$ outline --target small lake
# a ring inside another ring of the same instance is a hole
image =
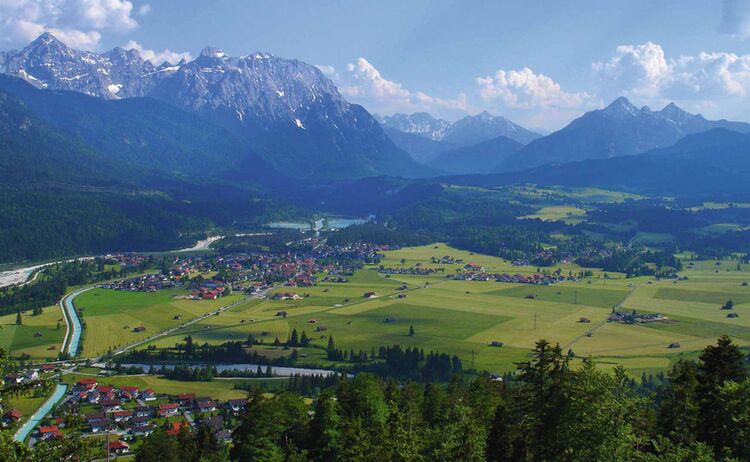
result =
[[[326,227],[330,229],[341,229],[352,225],[365,223],[371,220],[372,217],[357,218],[347,217],[328,217],[315,220],[314,227],[311,222],[300,222],[284,221],[268,223],[266,226],[279,229],[293,229],[306,230],[310,229],[315,230],[320,230]]]

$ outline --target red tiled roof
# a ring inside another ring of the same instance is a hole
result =
[[[109,443],[109,449],[112,450],[125,449],[129,449],[129,444],[126,442],[119,440],[115,441],[113,441]]]

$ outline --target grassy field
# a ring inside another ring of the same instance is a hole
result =
[[[242,295],[232,295],[214,300],[203,300],[197,301],[178,298],[188,293],[183,290],[165,290],[153,293],[119,291],[104,289],[93,289],[78,296],[74,302],[85,323],[81,356],[88,357],[102,354],[112,349],[146,338],[168,328],[176,326],[194,318],[241,299]],[[134,332],[135,327],[145,326],[145,331]]]
[[[16,325],[16,314],[5,315],[0,317],[0,347],[8,350],[13,358],[18,358],[24,353],[29,355],[29,359],[33,361],[41,361],[57,359],[65,335],[66,327],[61,309],[56,306],[44,307],[42,314],[34,316],[29,310],[22,315],[22,325]]]
[[[568,224],[573,224],[580,223],[584,218],[586,214],[586,210],[576,206],[568,205],[554,205],[543,207],[533,214],[521,217],[518,219],[539,219],[545,221],[562,221]]]
[[[115,376],[97,379],[102,382],[114,386],[135,386],[142,389],[151,388],[158,394],[177,395],[183,393],[194,393],[198,396],[205,396],[220,400],[243,398],[247,396],[246,391],[234,389],[235,385],[247,383],[258,383],[276,381],[285,381],[285,378],[267,379],[216,379],[210,382],[185,382],[166,379],[162,377],[150,375],[136,375],[134,376]],[[76,383],[82,378],[92,376],[73,373],[64,375],[64,382],[72,385]]]
[[[197,342],[220,343],[229,340],[244,340],[251,334],[265,343],[257,348],[269,356],[289,354],[282,349],[270,347],[276,337],[285,342],[292,330],[305,331],[317,347],[324,347],[329,336],[333,336],[337,347],[369,351],[382,345],[396,344],[455,354],[462,358],[465,366],[495,372],[514,370],[514,363],[525,360],[536,340],[546,339],[574,352],[579,358],[591,356],[603,367],[625,366],[634,372],[663,370],[680,357],[694,355],[722,334],[730,334],[743,346],[750,346],[750,288],[741,284],[750,278],[750,268],[738,268],[735,261],[685,263],[687,280],[676,282],[645,277],[627,279],[611,272],[606,280],[601,271],[594,269],[592,278],[548,286],[538,286],[448,279],[445,275],[454,274],[463,264],[444,265],[431,263],[431,258],[448,255],[484,266],[488,271],[529,274],[536,271],[535,267],[515,266],[499,258],[457,250],[440,244],[389,251],[381,264],[387,267],[411,267],[418,263],[424,268],[444,268],[444,272],[424,276],[410,275],[383,276],[371,267],[358,272],[346,283],[321,283],[314,287],[293,289],[302,299],[285,301],[255,300],[155,341],[156,346],[173,346],[189,334]],[[663,313],[675,322],[638,325],[607,323],[607,318],[616,305],[621,309]],[[327,365],[323,351],[318,348],[301,349],[300,364]],[[729,299],[733,299],[739,318],[726,318],[727,312],[718,308]],[[562,264],[549,269],[577,273],[581,268],[573,264]],[[491,341],[504,342],[504,347],[489,347]],[[363,298],[364,292],[376,292],[375,298]],[[669,349],[668,344],[679,341],[681,348]],[[408,336],[410,326],[414,326],[415,336]],[[275,315],[281,311],[287,312],[286,318]],[[590,323],[578,322],[587,317]]]

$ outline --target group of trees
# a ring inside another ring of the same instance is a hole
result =
[[[498,462],[513,461],[702,462],[750,460],[750,381],[745,354],[725,336],[716,344],[705,349],[697,362],[678,361],[661,385],[652,388],[628,378],[623,370],[605,371],[586,361],[582,367],[572,368],[559,346],[539,341],[527,362],[519,363],[517,373],[499,382],[483,376],[467,383],[456,379],[447,384],[386,381],[364,372],[351,379],[339,377],[319,394],[313,405],[312,416],[302,396],[286,390],[268,398],[259,392],[252,394],[247,409],[233,435],[233,444],[228,453],[217,450],[206,460],[230,460],[276,462],[302,461],[393,461]],[[143,445],[149,447],[152,439],[177,438],[154,434]],[[168,460],[139,454],[138,461]]]
[[[661,393],[666,398],[658,405],[653,397],[641,395],[620,369],[613,374],[596,370],[590,363],[580,370],[571,370],[559,348],[540,341],[531,360],[519,365],[518,382],[508,385],[481,379],[467,386],[453,382],[447,389],[434,385],[397,387],[392,383],[384,384],[369,376],[359,375],[352,383],[344,382],[318,399],[314,418],[310,421],[307,435],[299,431],[296,397],[285,396],[251,403],[269,412],[275,407],[285,410],[286,424],[279,422],[271,434],[257,419],[245,420],[236,434],[234,454],[244,456],[258,454],[257,460],[273,460],[276,449],[287,460],[574,460],[719,460],[729,457],[747,459],[747,401],[750,397],[742,353],[727,339],[722,337],[717,346],[706,349],[698,364],[680,362]],[[691,399],[703,405],[683,413],[670,397],[677,395],[677,403],[685,403],[683,371],[688,363],[703,385]]]
[[[633,248],[628,247],[601,253],[595,253],[577,258],[576,262],[583,267],[590,267],[601,268],[605,271],[625,273],[626,277],[632,277],[648,275],[665,277],[673,275],[682,269],[682,264],[674,255],[674,251],[656,251]]]
[[[309,393],[301,378],[295,379],[294,391],[281,391],[270,398],[258,391],[251,394],[248,406],[233,434],[231,449],[217,443],[205,428],[170,436],[160,430],[145,439],[136,460],[143,462],[181,460],[291,462],[443,461],[447,462],[564,461],[706,462],[750,460],[750,381],[746,355],[727,337],[721,337],[716,344],[706,348],[695,362],[680,360],[660,384],[635,383],[621,368],[610,371],[599,369],[588,360],[580,367],[572,367],[560,347],[539,340],[527,361],[518,364],[516,373],[495,381],[484,375],[468,382],[455,378],[446,384],[387,380],[363,372],[354,377],[310,378],[307,385],[321,390],[311,408],[299,392]],[[91,456],[79,441],[71,438],[39,445],[32,450],[12,442],[7,432],[0,435],[0,459],[9,461],[88,460]]]

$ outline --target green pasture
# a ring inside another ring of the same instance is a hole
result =
[[[158,394],[164,394],[174,396],[183,393],[194,393],[198,396],[204,396],[219,400],[243,398],[247,396],[246,391],[234,389],[235,385],[256,380],[276,381],[285,380],[284,378],[272,379],[218,379],[208,382],[186,382],[166,379],[162,377],[153,375],[133,375],[131,376],[114,376],[98,379],[103,383],[117,387],[126,386],[134,386],[142,389],[151,388]],[[73,385],[81,379],[91,376],[72,373],[63,375],[64,382]]]
[[[11,314],[0,317],[0,348],[8,350],[13,358],[18,358],[25,353],[29,355],[29,360],[34,361],[56,360],[61,349],[66,330],[66,326],[61,309],[57,306],[44,307],[41,315],[32,315],[30,310],[22,313],[22,325],[16,325],[16,314]]]
[[[172,346],[190,334],[196,342],[220,343],[230,340],[244,340],[251,334],[264,343],[253,348],[270,357],[289,354],[288,350],[271,346],[275,338],[285,341],[292,330],[305,331],[312,340],[312,348],[300,349],[300,364],[327,365],[323,349],[332,335],[338,348],[370,351],[384,345],[410,346],[458,355],[467,367],[498,372],[513,370],[516,362],[524,361],[538,339],[546,339],[572,351],[579,358],[590,356],[604,367],[625,366],[635,372],[664,370],[678,358],[695,354],[722,334],[731,334],[740,345],[750,345],[750,288],[741,283],[750,276],[744,267],[737,271],[736,261],[684,263],[687,280],[656,280],[652,277],[626,278],[616,273],[607,278],[596,269],[592,278],[546,286],[446,279],[469,262],[484,266],[488,271],[529,274],[537,268],[516,266],[499,258],[458,250],[441,243],[387,252],[381,264],[387,267],[445,267],[445,272],[427,276],[407,275],[384,276],[371,267],[359,271],[345,283],[321,283],[314,287],[278,289],[300,295],[300,300],[253,300],[218,316],[211,317],[154,342],[158,346]],[[614,306],[619,309],[663,313],[671,322],[630,325],[606,322]],[[443,265],[430,263],[431,257],[446,256],[464,259],[464,264]],[[726,318],[727,311],[718,309],[727,299],[733,299],[739,318]],[[571,264],[560,265],[561,271],[577,273],[581,268]],[[140,301],[134,299],[121,305],[136,309]],[[375,298],[363,298],[364,292],[375,292]],[[503,342],[502,348],[489,346],[492,341]],[[680,343],[680,348],[667,348],[674,342]],[[409,327],[414,325],[415,335],[409,336]]]
[[[164,290],[153,293],[118,291],[106,289],[93,289],[78,296],[74,303],[85,324],[82,345],[81,357],[101,355],[109,350],[129,344],[153,335],[161,331],[178,325],[241,299],[242,295],[232,295],[214,300],[190,300],[182,298],[189,292],[182,290]],[[135,327],[145,326],[145,331],[134,332]]]

